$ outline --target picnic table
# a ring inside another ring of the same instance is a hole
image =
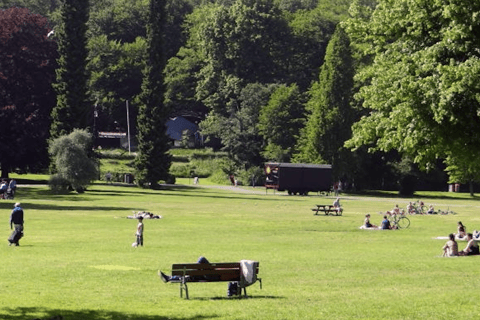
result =
[[[314,215],[318,215],[320,213],[318,212],[322,212],[326,215],[332,214],[333,215],[342,215],[342,210],[338,210],[332,205],[318,205],[317,203],[316,208],[312,208],[311,210],[315,212]]]

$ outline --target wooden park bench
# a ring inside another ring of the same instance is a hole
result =
[[[316,205],[317,208],[312,208],[311,210],[315,212],[314,215],[318,215],[320,213],[318,212],[322,212],[326,215],[332,214],[337,215],[342,215],[342,210],[338,210],[332,205]]]
[[[245,298],[247,296],[246,287],[258,280],[261,288],[261,279],[256,277],[259,271],[259,263],[255,261],[253,282],[249,284],[244,277],[242,270],[241,262],[233,262],[231,263],[195,263],[173,264],[172,267],[172,280],[169,281],[180,284],[180,297],[183,297],[183,291],[185,291],[186,299],[189,299],[188,284],[196,282],[238,282],[238,288],[237,295],[241,296],[243,290]]]

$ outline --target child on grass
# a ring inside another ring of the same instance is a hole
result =
[[[136,246],[143,246],[143,232],[144,230],[143,217],[138,217],[139,222],[137,226],[136,235]]]

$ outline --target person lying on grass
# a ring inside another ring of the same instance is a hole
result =
[[[454,234],[450,234],[449,237],[449,239],[446,243],[443,248],[444,254],[443,252],[443,256],[451,257],[452,256],[458,256],[458,245],[456,241],[455,240],[455,236]]]
[[[473,239],[473,235],[472,233],[468,233],[467,236],[467,240],[468,242],[464,250],[459,252],[459,255],[463,256],[472,255],[476,255],[480,254],[479,247],[478,243]]]

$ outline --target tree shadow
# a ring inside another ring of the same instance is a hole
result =
[[[157,315],[128,314],[120,312],[100,310],[66,310],[58,309],[36,308],[18,308],[12,309],[9,308],[5,309],[0,309],[0,318],[4,320],[32,320],[36,319],[47,320],[55,320],[59,319],[66,320],[127,320],[178,320],[211,319],[216,318],[219,316],[214,314],[206,315],[200,315],[200,314],[189,317],[177,317]],[[38,314],[42,314],[42,316],[37,316]]]
[[[241,296],[243,297],[225,297],[227,296],[219,297],[190,297],[190,300],[198,300],[202,301],[213,300],[227,300],[238,301],[254,299],[256,300],[259,299],[285,299],[285,297],[272,296],[264,295],[248,295],[247,297]]]
[[[420,200],[425,198],[432,199],[455,200],[460,200],[471,199],[476,200],[480,199],[480,196],[475,195],[466,197],[459,197],[456,193],[433,194],[424,195],[418,194],[410,195],[412,196],[401,195],[397,193],[388,192],[375,190],[363,190],[365,191],[360,191],[353,193],[349,193],[352,195],[363,196],[367,196],[379,198],[390,198]]]

